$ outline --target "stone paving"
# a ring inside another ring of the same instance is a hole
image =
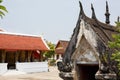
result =
[[[35,73],[28,73],[30,74],[21,72],[17,73],[19,72],[13,72],[15,71],[8,72],[2,75],[0,75],[0,80],[61,80],[63,79],[59,78],[59,70],[58,72],[57,67],[49,67],[49,72],[45,72]]]

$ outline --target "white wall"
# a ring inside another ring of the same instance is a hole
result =
[[[0,75],[6,72],[7,72],[7,63],[0,63]]]
[[[23,63],[16,63],[16,69],[19,71],[27,72],[27,73],[40,72],[48,72],[48,62],[25,62]]]

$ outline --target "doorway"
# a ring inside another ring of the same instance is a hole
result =
[[[8,51],[10,52],[6,52],[6,63],[8,63],[7,68],[8,69],[16,69],[15,58],[15,52],[13,51]]]
[[[8,63],[7,68],[8,69],[16,69],[16,64],[14,63]]]
[[[90,65],[92,64],[88,65],[84,65],[80,64],[82,65],[78,65],[79,69],[79,73],[80,79],[78,80],[96,80],[95,77],[96,72],[98,71],[99,67],[98,65]]]

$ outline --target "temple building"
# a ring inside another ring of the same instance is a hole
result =
[[[43,56],[43,52],[46,51],[50,50],[49,49],[49,48],[46,44],[43,38],[39,36],[27,35],[20,34],[14,33],[5,32],[2,30],[0,30],[0,64],[5,63],[7,63],[7,69],[16,69],[16,63],[32,62],[42,62],[44,58]]]
[[[60,59],[62,59],[65,51],[68,45],[69,41],[63,40],[59,40],[56,45],[55,50],[55,60]]]
[[[111,51],[108,46],[108,41],[113,41],[112,34],[117,34],[119,33],[115,30],[115,26],[110,25],[109,16],[110,15],[109,12],[108,4],[106,1],[106,11],[105,15],[106,19],[105,23],[99,21],[96,17],[95,12],[92,4],[91,6],[92,14],[91,18],[85,15],[81,2],[79,2],[80,4],[80,12],[79,17],[77,22],[76,27],[75,27],[67,48],[63,56],[63,62],[58,64],[58,68],[60,72],[60,77],[64,80],[116,80],[116,75],[114,71],[114,65],[111,64],[112,60],[111,62],[110,58],[109,58],[112,52]],[[106,55],[109,56],[108,58],[103,57]]]

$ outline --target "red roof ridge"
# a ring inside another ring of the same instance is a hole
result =
[[[50,50],[49,46],[47,44],[42,36],[41,35],[41,39],[47,48],[49,50]]]
[[[18,36],[22,36],[35,37],[43,37],[39,35],[40,36],[36,35],[26,34],[18,33],[6,32],[0,32],[0,34],[12,35],[15,36],[13,35]]]

